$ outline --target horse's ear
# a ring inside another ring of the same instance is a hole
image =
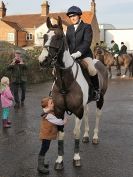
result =
[[[52,24],[50,20],[50,17],[47,17],[47,22],[46,22],[48,29],[52,28]]]
[[[58,26],[59,26],[61,30],[63,30],[62,21],[61,17],[59,15],[58,17]]]

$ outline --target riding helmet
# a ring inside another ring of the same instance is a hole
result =
[[[82,12],[80,8],[76,6],[73,6],[69,8],[66,14],[69,18],[71,16],[74,15],[80,15],[78,16],[82,15]]]

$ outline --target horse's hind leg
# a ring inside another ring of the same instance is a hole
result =
[[[106,67],[108,68],[109,73],[109,77],[111,80],[112,76],[111,66]]]
[[[80,120],[80,119],[76,117],[75,120],[75,126],[74,131],[75,141],[74,152],[73,165],[77,167],[81,166],[80,158],[79,151],[80,137],[80,131],[82,120]]]
[[[63,163],[64,148],[64,132],[60,131],[59,130],[58,137],[58,157],[56,161],[55,165],[54,169],[55,167],[55,170],[62,170],[64,168]]]
[[[92,143],[94,144],[98,144],[99,142],[98,131],[99,133],[99,123],[101,116],[102,112],[101,109],[103,105],[104,100],[102,95],[100,99],[97,103],[96,116],[96,120],[95,125],[93,138]]]
[[[84,120],[85,126],[85,130],[82,141],[84,143],[88,143],[89,141],[89,123],[88,119],[89,107],[87,104],[84,108]]]

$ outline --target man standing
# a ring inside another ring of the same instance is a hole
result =
[[[27,67],[24,63],[22,57],[21,59],[21,54],[22,54],[20,50],[16,50],[15,53],[15,57],[12,62],[8,67],[8,69],[10,72],[11,79],[11,83],[12,89],[14,94],[15,104],[14,108],[19,108],[21,103],[21,106],[24,106],[25,94],[26,90],[27,74]],[[20,103],[19,94],[19,87],[21,90],[21,101]]]
[[[121,48],[119,53],[120,55],[125,54],[127,54],[127,46],[123,43],[125,42],[121,42]]]
[[[81,59],[87,66],[87,67],[90,77],[94,90],[92,98],[92,100],[98,100],[99,94],[99,83],[98,78],[97,71],[94,66],[93,59],[92,61],[93,55],[90,46],[91,46],[93,33],[92,29],[90,24],[88,24],[84,23],[81,19],[82,12],[80,8],[76,6],[73,6],[69,8],[66,14],[69,18],[72,24],[73,25],[68,26],[66,34],[66,37],[69,48],[70,53],[73,59],[78,60],[76,59]]]

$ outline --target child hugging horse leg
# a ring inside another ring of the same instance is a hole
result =
[[[64,118],[64,120],[60,119],[57,118],[54,114],[54,105],[53,101],[51,97],[45,97],[47,98],[43,98],[41,102],[41,105],[43,109],[41,124],[40,129],[40,138],[42,142],[42,143],[38,158],[38,165],[37,169],[40,173],[47,174],[49,173],[48,164],[45,164],[45,156],[47,152],[49,149],[51,140],[53,140],[57,138],[58,131],[57,129],[57,125],[62,126],[60,125],[64,125],[67,121],[67,118]]]

